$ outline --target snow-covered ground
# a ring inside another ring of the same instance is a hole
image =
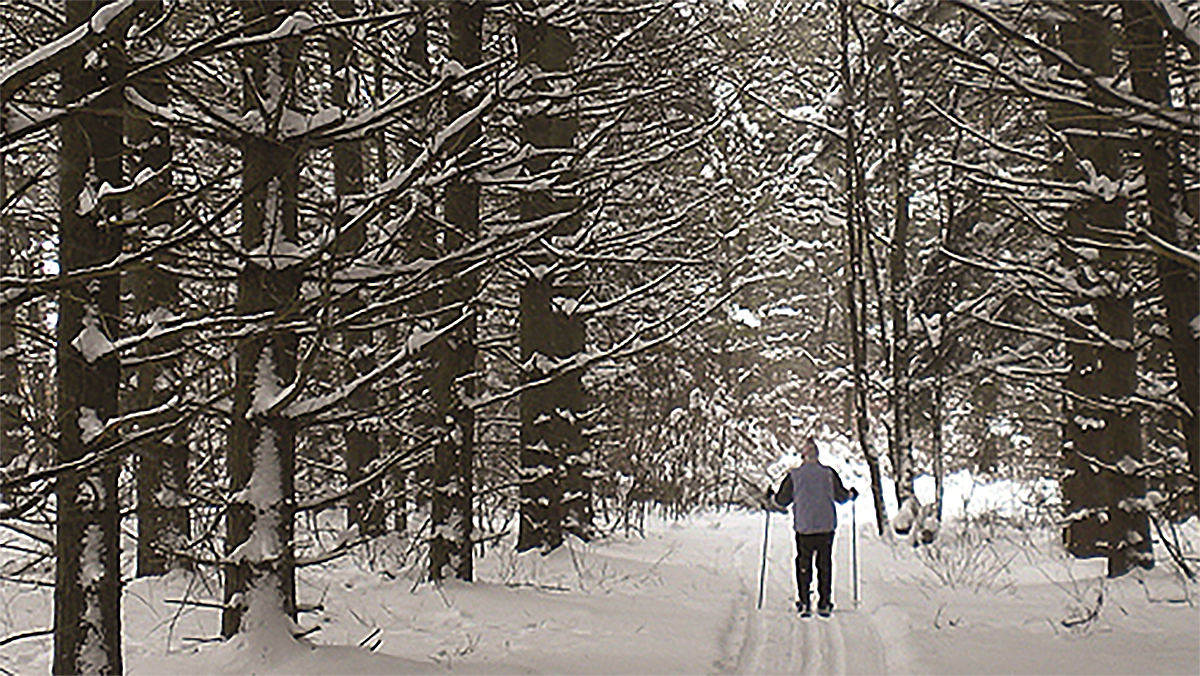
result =
[[[799,619],[794,612],[793,545],[786,516],[771,515],[765,603],[756,609],[765,514],[736,510],[698,514],[683,521],[648,519],[646,537],[618,535],[590,545],[574,542],[548,556],[512,554],[511,547],[496,547],[478,561],[478,583],[416,584],[408,571],[372,572],[364,552],[300,573],[301,603],[320,604],[323,610],[301,616],[301,628],[320,627],[300,643],[266,635],[228,644],[197,642],[219,632],[219,611],[168,603],[168,599],[216,599],[217,583],[179,572],[164,579],[131,581],[124,602],[126,670],[134,674],[277,673],[281,674],[534,673],[591,674],[807,673],[1117,673],[1196,674],[1200,663],[1200,610],[1197,584],[1182,580],[1161,550],[1157,568],[1115,580],[1104,579],[1103,560],[1075,561],[1064,555],[1054,529],[1019,529],[1002,519],[1012,486],[975,487],[962,475],[951,495],[973,492],[972,528],[951,520],[933,547],[914,549],[905,541],[883,541],[875,534],[867,500],[858,500],[861,603],[855,608],[851,583],[850,506],[842,507],[835,558],[837,610],[831,619]],[[0,582],[0,637],[50,626],[52,590]],[[0,647],[0,674],[48,674],[51,643],[46,637],[20,640]],[[1194,519],[1183,530],[1192,547],[1200,541],[1200,529]],[[377,564],[387,560],[385,545],[372,552]]]

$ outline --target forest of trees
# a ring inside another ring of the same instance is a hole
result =
[[[297,615],[296,580],[306,567],[390,536],[405,541],[427,580],[473,579],[473,560],[497,545],[547,553],[565,541],[636,528],[649,508],[671,515],[743,501],[766,465],[808,433],[826,428],[853,439],[870,472],[876,513],[884,513],[884,476],[893,478],[899,504],[937,517],[941,504],[916,505],[914,478],[956,471],[1059,484],[1062,500],[1046,507],[1075,557],[1106,557],[1109,576],[1154,564],[1149,541],[1198,511],[1200,360],[1200,3],[1181,0],[1080,2],[1063,0],[692,0],[411,2],[407,1],[17,0],[0,6],[0,220],[0,526],[35,544],[0,550],[0,584],[54,586],[54,673],[121,673],[121,582],[184,567],[220,576],[223,636],[232,637],[277,614]]]

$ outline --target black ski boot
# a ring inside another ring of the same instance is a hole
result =
[[[817,614],[822,618],[826,618],[830,617],[832,613],[833,607],[831,603],[824,604],[818,604],[817,610]]]
[[[810,601],[804,601],[798,600],[795,604],[801,618],[810,618],[812,615],[812,609]]]

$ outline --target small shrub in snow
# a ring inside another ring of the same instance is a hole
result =
[[[1062,626],[1074,632],[1086,633],[1101,615],[1101,611],[1104,605],[1106,589],[1105,577],[1101,576],[1081,581],[1072,579],[1070,587],[1059,585],[1069,594],[1069,600],[1066,605],[1066,616],[1059,622]]]
[[[914,550],[918,559],[938,584],[954,589],[969,589],[974,592],[986,589],[1010,586],[1010,565],[1017,553],[1003,553],[997,548],[993,537],[978,532],[968,525],[959,523],[955,528],[943,527],[940,539]]]

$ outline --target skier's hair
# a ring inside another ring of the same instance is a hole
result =
[[[814,438],[810,436],[806,440],[805,444],[802,448],[801,455],[805,458],[810,456],[814,458],[818,457],[819,453],[818,447]]]

